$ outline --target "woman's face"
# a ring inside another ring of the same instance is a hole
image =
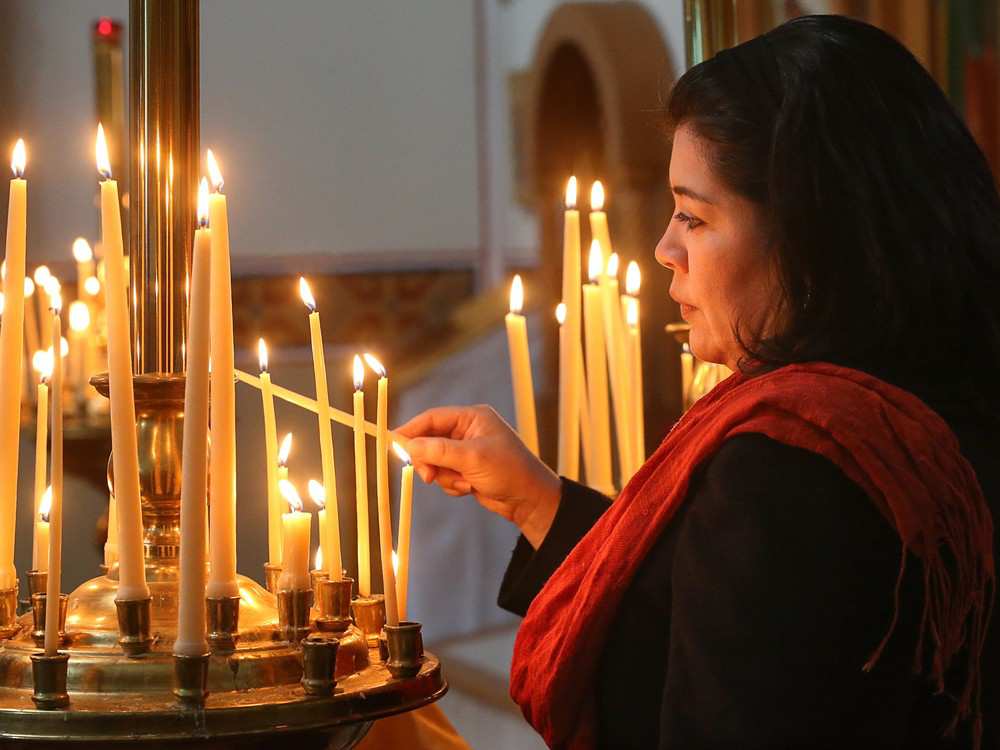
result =
[[[764,234],[755,204],[729,190],[713,175],[706,157],[710,144],[701,139],[687,126],[681,126],[675,133],[669,171],[671,189],[675,200],[675,212],[656,248],[655,255],[658,262],[674,272],[669,294],[681,306],[681,315],[690,325],[690,347],[696,357],[705,361],[723,363],[734,369],[743,352],[733,331],[737,323],[744,335],[764,324],[778,301],[778,287],[772,272]]]

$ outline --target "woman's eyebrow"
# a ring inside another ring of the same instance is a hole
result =
[[[672,193],[676,195],[682,195],[697,201],[709,204],[713,204],[713,201],[709,198],[688,187],[681,185],[676,186],[671,186]]]

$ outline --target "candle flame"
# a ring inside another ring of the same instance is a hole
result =
[[[48,523],[51,510],[52,500],[52,488],[50,484],[44,492],[39,503],[39,516],[42,521]]]
[[[386,378],[386,369],[379,360],[369,353],[364,353],[363,357],[369,368],[381,378]]]
[[[99,122],[96,141],[96,158],[97,168],[99,173],[103,179],[108,180],[112,179],[112,174],[108,148],[103,125]]]
[[[69,347],[68,342],[65,336],[60,337],[61,346],[60,347],[61,355],[64,359],[68,355]]]
[[[208,191],[208,181],[203,177],[199,183],[197,199],[197,224],[199,228],[207,228],[209,224]]]
[[[291,510],[294,512],[302,511],[304,506],[303,502],[295,486],[288,479],[283,479],[279,481],[279,490],[282,496],[289,505]]]
[[[61,290],[61,284],[58,279],[54,275],[50,275],[46,280],[44,285],[47,294],[51,296],[60,294]]]
[[[89,326],[91,321],[89,308],[86,303],[78,300],[71,303],[69,307],[69,325],[72,330],[79,333],[85,331]]]
[[[557,322],[560,326],[564,324],[566,319],[566,304],[561,302],[556,306],[555,311],[555,315]]]
[[[258,356],[260,372],[264,373],[268,371],[268,366],[269,362],[268,357],[268,348],[263,338],[258,338]]]
[[[43,288],[44,289],[47,282],[51,275],[50,269],[45,265],[40,265],[34,271],[33,276],[35,284]]]
[[[641,275],[639,267],[636,261],[630,261],[626,271],[626,292],[633,297],[639,294],[641,283]]]
[[[287,464],[292,446],[292,433],[288,432],[283,438],[280,445],[278,455],[278,462],[280,466],[286,466]]]
[[[398,556],[396,551],[392,549],[391,554],[391,559],[394,575],[398,575]]]
[[[62,300],[61,293],[58,289],[49,291],[50,299],[50,309],[57,315],[61,313],[62,307]]]
[[[358,391],[363,388],[364,380],[364,366],[359,355],[355,354],[353,360],[353,382],[355,390]]]
[[[577,179],[575,176],[571,176],[568,181],[565,193],[565,205],[566,209],[575,209],[577,200]]]
[[[90,245],[86,239],[82,237],[78,237],[73,241],[72,248],[72,253],[75,260],[79,263],[87,263],[93,259],[93,251]]]
[[[95,276],[89,276],[84,283],[84,289],[86,293],[91,296],[97,296],[100,292],[100,280]]]
[[[392,443],[392,447],[397,456],[402,461],[407,465],[411,464],[411,460],[410,456],[406,450],[397,442],[393,441]]]
[[[321,509],[325,508],[326,502],[326,496],[325,489],[322,483],[314,479],[310,479],[308,482],[308,493],[312,501]]]
[[[221,192],[224,185],[224,180],[213,151],[209,148],[207,152],[206,160],[212,187],[215,192]]]
[[[618,254],[613,252],[609,257],[606,268],[606,275],[610,278],[617,278],[620,264]]]
[[[32,367],[38,373],[40,380],[47,381],[51,376],[53,369],[53,364],[51,354],[51,350],[47,351],[39,350],[32,355]]]
[[[689,344],[685,341],[682,345],[682,352],[686,354],[690,354],[691,352]]]
[[[35,285],[32,279],[26,276],[24,280],[24,295],[26,299],[32,297],[35,291]]]
[[[299,283],[299,294],[301,299],[311,312],[315,312],[316,308],[316,302],[309,285],[305,278],[300,276]]]
[[[638,307],[634,300],[626,306],[626,321],[627,325],[633,328],[638,325]]]
[[[510,288],[509,303],[509,309],[512,314],[520,314],[523,308],[524,296],[523,285],[522,280],[519,274],[515,274]]]
[[[23,177],[26,165],[26,148],[23,139],[19,138],[15,144],[12,154],[11,167],[15,178],[19,179]]]
[[[313,569],[318,571],[323,569],[323,564],[322,547],[317,547],[316,553],[314,559],[314,567]]]
[[[592,211],[603,211],[605,200],[605,194],[603,186],[600,180],[596,180],[592,183],[590,205]]]
[[[599,279],[604,268],[603,254],[600,241],[595,238],[591,244],[588,265],[588,277],[591,282],[597,282]]]

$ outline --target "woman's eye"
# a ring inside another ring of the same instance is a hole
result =
[[[687,224],[688,231],[692,230],[703,224],[703,221],[697,218],[682,212],[679,212],[674,215],[674,220]]]

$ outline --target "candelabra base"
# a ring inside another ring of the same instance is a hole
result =
[[[336,683],[335,674],[336,660],[339,644],[338,639],[328,639],[320,637],[311,636],[302,641],[303,657],[303,674],[302,683],[305,694],[313,696],[325,696],[333,694]]]
[[[150,633],[151,598],[131,600],[115,600],[120,637],[119,644],[128,657],[138,657],[148,652],[152,644]]]
[[[239,631],[240,596],[233,597],[206,597],[208,640],[212,652],[221,654],[230,653],[235,650]]]
[[[338,581],[324,580],[319,581],[317,593],[319,614],[315,622],[316,629],[325,633],[339,633],[345,631],[351,624],[351,599],[354,579],[344,578]]]
[[[283,639],[293,644],[297,644],[310,633],[310,613],[314,596],[312,588],[304,590],[291,590],[279,591],[277,595],[278,619],[280,632]]]
[[[192,655],[174,654],[174,673],[175,679],[174,694],[181,704],[193,707],[204,706],[208,694],[207,687],[210,653],[200,655]]]
[[[379,635],[386,621],[386,614],[384,596],[379,594],[366,597],[359,597],[353,600],[351,607],[356,624],[364,634],[370,647],[377,647]]]

